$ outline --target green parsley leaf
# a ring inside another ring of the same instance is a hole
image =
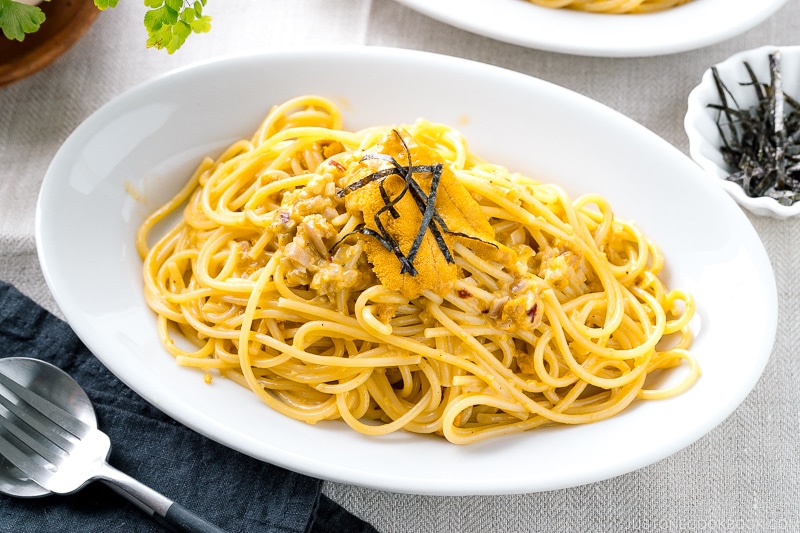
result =
[[[204,17],[206,16],[196,19],[190,23],[193,33],[206,33],[210,31],[211,27],[210,21],[211,21],[210,17]]]
[[[118,3],[118,0],[94,0],[94,4],[99,10],[103,10],[116,7]]]
[[[10,40],[23,41],[26,34],[37,32],[45,19],[45,15],[39,7],[24,4],[10,0],[0,0],[0,29],[5,37]]]
[[[150,31],[158,31],[164,26],[171,26],[177,22],[179,13],[166,5],[149,10],[145,13],[144,22],[146,28]]]

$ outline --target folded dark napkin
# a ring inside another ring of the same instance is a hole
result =
[[[81,342],[67,324],[45,310],[7,283],[0,281],[0,357],[34,357],[50,362],[70,374],[85,390],[95,407],[100,429],[108,434],[112,442],[111,464],[211,522],[230,532],[369,533],[377,531],[321,493],[322,481],[256,460],[203,437],[160,412],[137,395],[103,366]],[[165,531],[154,521],[102,483],[91,483],[81,491],[67,496],[53,495],[30,500],[0,495],[0,532],[154,532]]]

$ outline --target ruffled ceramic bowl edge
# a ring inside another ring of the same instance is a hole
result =
[[[742,207],[757,215],[778,218],[788,218],[800,214],[800,201],[790,206],[783,205],[773,198],[765,197],[749,197],[740,186],[725,179],[731,172],[723,160],[719,150],[722,140],[716,124],[717,112],[707,106],[711,103],[720,103],[710,67],[704,73],[700,82],[689,94],[687,111],[684,120],[684,128],[688,137],[690,157]],[[737,53],[715,65],[726,86],[733,94],[740,108],[750,107],[756,100],[754,89],[738,84],[747,80],[747,72],[742,64],[746,61],[750,64],[759,80],[769,81],[768,55],[778,48],[781,52],[784,92],[795,97],[800,97],[800,46],[767,45]]]

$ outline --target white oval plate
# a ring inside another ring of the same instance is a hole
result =
[[[147,82],[102,107],[75,130],[55,156],[44,179],[37,208],[37,238],[41,264],[50,289],[71,326],[97,357],[132,389],[175,419],[219,442],[257,458],[320,478],[398,492],[448,495],[522,493],[575,486],[626,473],[666,457],[700,438],[733,412],[755,384],[771,352],[776,326],[776,288],[769,260],[755,230],[730,197],[704,177],[699,167],[661,138],[607,107],[541,80],[483,64],[419,52],[374,48],[345,48],[238,57],[201,64]],[[593,191],[609,198],[619,217],[635,220],[665,251],[669,284],[693,291],[698,305],[695,350],[704,376],[690,391],[673,399],[636,404],[617,418],[591,425],[542,429],[461,447],[434,437],[399,432],[383,438],[361,436],[339,421],[307,425],[274,413],[249,391],[221,378],[206,386],[199,371],[179,367],[158,342],[154,316],[142,300],[141,264],[134,248],[134,232],[145,216],[179,189],[203,154],[216,154],[236,138],[249,138],[271,105],[308,92],[324,95],[342,104],[347,128],[408,123],[419,117],[458,126],[479,155],[545,181],[561,183],[572,196]],[[748,317],[746,335],[741,335],[744,311]]]
[[[743,33],[764,21],[785,4],[787,0],[694,0],[690,3],[656,13],[629,15],[615,15],[588,13],[565,9],[544,8],[522,0],[395,0],[430,17],[458,28],[501,41],[530,48],[577,55],[604,57],[637,57],[662,55],[687,51],[717,43]]]

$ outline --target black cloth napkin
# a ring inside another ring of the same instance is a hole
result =
[[[142,399],[107,370],[81,342],[67,324],[39,306],[8,283],[0,281],[0,357],[34,357],[50,362],[70,374],[85,390],[95,407],[99,428],[108,434],[112,442],[111,464],[211,522],[229,532],[334,533],[374,533],[376,529],[353,515],[321,493],[322,481],[259,461],[225,447],[198,434],[165,415]],[[102,483],[91,483],[79,492],[66,496],[52,495],[41,498],[25,499],[0,495],[0,531],[17,533],[36,532],[164,532],[160,525]]]

